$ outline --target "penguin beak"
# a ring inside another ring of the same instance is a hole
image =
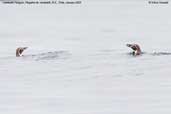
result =
[[[132,48],[135,52],[137,50],[136,46],[135,46],[132,44],[126,44],[126,46]]]
[[[25,50],[29,47],[23,47],[23,50]]]
[[[133,45],[129,44],[126,44],[127,47],[131,47]]]

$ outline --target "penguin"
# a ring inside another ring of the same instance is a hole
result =
[[[19,57],[24,56],[22,54],[24,50],[25,50],[29,47],[18,47],[16,50],[16,57]]]
[[[136,56],[139,55],[143,54],[142,53],[140,46],[137,44],[126,44],[126,46],[132,48],[133,52],[132,54]]]

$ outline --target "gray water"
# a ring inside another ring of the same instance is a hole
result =
[[[162,53],[171,53],[171,31],[171,27],[170,4],[165,5],[161,4],[155,5],[151,5],[146,1],[109,1],[95,0],[93,1],[87,0],[78,5],[18,5],[14,4],[8,5],[0,4],[0,54],[0,113],[5,114],[96,114],[171,114],[171,69],[171,55]],[[145,53],[143,55],[134,57],[129,54],[132,50],[125,46],[126,43],[138,43]],[[30,47],[23,53],[24,57],[15,58],[15,49],[22,46]],[[160,55],[153,55],[153,53]]]

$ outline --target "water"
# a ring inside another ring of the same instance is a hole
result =
[[[54,114],[58,113],[63,114],[137,114],[171,114],[171,96],[171,80],[170,75],[171,59],[170,30],[171,26],[170,5],[150,5],[145,1],[132,1],[128,2],[120,1],[106,1],[98,0],[90,1],[88,0],[79,5],[8,5],[0,4],[0,44],[1,42],[0,55],[0,113],[5,114],[35,114],[39,113],[44,114]],[[132,56],[129,54],[132,50],[124,45],[128,43],[138,43],[145,53],[141,56]],[[30,47],[24,53],[23,57],[15,58],[15,48],[23,46]]]

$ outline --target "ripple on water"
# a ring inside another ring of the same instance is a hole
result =
[[[53,52],[48,52],[42,53],[31,55],[27,55],[23,56],[23,58],[32,59],[37,61],[46,60],[50,60],[63,59],[67,59],[70,55],[71,54],[67,51],[51,51]]]

